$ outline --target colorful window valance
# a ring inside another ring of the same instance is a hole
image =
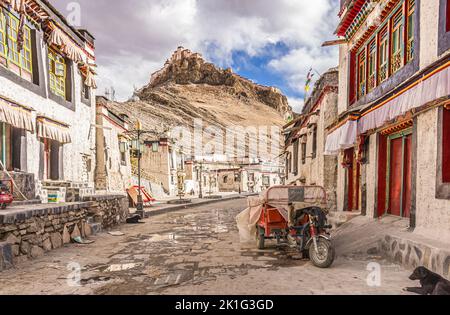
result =
[[[24,129],[33,133],[35,130],[32,117],[32,109],[10,102],[4,99],[0,98],[0,121],[11,125],[16,128]]]
[[[11,6],[12,9],[20,13],[24,13],[25,11],[25,6],[27,2],[27,0],[0,0],[0,4],[3,4]]]
[[[81,64],[79,67],[81,73],[84,78],[84,84],[89,87],[95,89],[97,88],[97,83],[96,85],[95,77],[96,73],[92,66],[87,64]]]
[[[79,47],[77,45],[74,41],[52,22],[47,25],[50,30],[47,41],[49,46],[53,45],[57,47],[70,59],[77,64],[84,61],[84,54],[83,50]]]
[[[431,75],[425,77],[412,87],[401,92],[391,99],[374,108],[373,110],[363,114],[358,123],[358,134],[362,134],[370,130],[382,127],[385,123],[394,119],[402,115],[415,108],[417,108],[430,102],[450,95],[450,63],[446,63],[448,64]]]
[[[37,116],[37,133],[40,138],[46,138],[54,140],[59,142],[63,144],[71,143],[72,141],[71,139],[70,128],[68,125],[54,120],[43,116]]]
[[[356,142],[357,134],[357,121],[349,120],[343,125],[337,129],[332,132],[327,138],[325,148],[325,155],[338,155],[340,151],[353,147]]]

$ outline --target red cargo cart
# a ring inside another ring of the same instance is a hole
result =
[[[319,186],[274,186],[266,191],[263,198],[261,198],[261,202],[259,219],[257,223],[257,244],[259,249],[264,249],[266,239],[276,239],[278,243],[286,242],[298,248],[299,252],[311,259],[314,265],[322,268],[326,268],[330,266],[334,260],[335,253],[331,241],[330,234],[326,231],[332,228],[327,223],[326,215],[328,214],[327,197],[325,189]]]

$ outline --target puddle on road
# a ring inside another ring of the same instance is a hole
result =
[[[208,281],[214,281],[219,277],[227,277],[234,279],[247,275],[250,270],[276,270],[283,267],[298,266],[307,263],[293,258],[293,254],[289,249],[275,246],[265,251],[258,251],[255,244],[251,244],[248,248],[236,245],[238,232],[234,218],[240,209],[228,209],[224,211],[183,215],[173,214],[164,219],[167,225],[161,225],[162,230],[155,231],[151,234],[142,234],[132,237],[128,237],[124,248],[116,253],[102,271],[107,272],[118,272],[113,275],[124,282],[119,285],[115,284],[108,284],[97,293],[106,294],[126,293],[130,294],[148,292],[161,293],[173,286],[200,285]]]
[[[134,269],[140,266],[141,266],[141,264],[133,263],[128,263],[126,264],[113,264],[106,268],[103,272],[116,272],[129,270]]]
[[[226,225],[222,224],[218,224],[218,226],[217,224],[213,230],[213,232],[218,233],[228,233],[229,231],[228,227]]]
[[[168,241],[172,241],[175,243],[176,243],[177,237],[174,233],[170,233],[168,234],[156,234],[150,235],[150,238],[146,238],[145,241],[146,242],[152,243],[159,242]]]

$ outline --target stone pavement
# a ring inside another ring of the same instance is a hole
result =
[[[146,217],[149,217],[166,213],[200,206],[209,205],[226,201],[240,199],[245,199],[249,196],[253,196],[258,194],[252,193],[220,193],[213,196],[218,196],[221,198],[200,198],[196,197],[192,198],[185,198],[190,200],[191,202],[183,204],[170,204],[171,201],[176,201],[180,198],[169,198],[155,202],[151,207],[145,207]],[[130,211],[132,214],[136,212],[136,208],[131,208]]]
[[[0,294],[197,294],[219,294],[223,295],[250,294],[256,295],[279,294],[406,294],[402,289],[416,284],[408,279],[410,272],[385,260],[377,254],[368,254],[364,244],[343,232],[336,234],[338,256],[331,269],[318,269],[307,260],[300,260],[295,250],[269,242],[266,250],[258,251],[255,244],[240,244],[235,220],[235,216],[246,207],[246,199],[234,199],[154,216],[144,220],[145,224],[120,226],[123,236],[101,234],[92,238],[96,243],[88,245],[70,244],[47,255],[21,264],[0,274]],[[358,241],[358,250],[352,247],[353,241]],[[375,269],[376,277],[371,277]]]

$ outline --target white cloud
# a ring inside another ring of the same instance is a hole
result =
[[[337,63],[337,54],[323,51],[318,48],[323,41],[333,36],[333,29],[337,23],[338,0],[162,0],[135,0],[119,1],[101,0],[78,0],[82,10],[82,24],[95,35],[100,77],[100,91],[110,85],[114,85],[120,98],[127,98],[132,93],[133,85],[142,85],[147,82],[151,72],[163,66],[164,62],[179,44],[201,53],[207,58],[216,62],[223,66],[233,66],[231,56],[234,51],[244,51],[251,56],[261,55],[268,44],[283,43],[288,49],[287,55],[278,57],[270,62],[270,69],[286,77],[290,86],[295,88],[302,83],[309,67],[314,66],[319,72]],[[55,5],[66,15],[66,0],[54,0]]]
[[[318,79],[319,75],[323,73],[330,68],[338,65],[338,53],[337,49],[323,49],[313,48],[311,49],[304,47],[303,48],[295,49],[288,54],[278,59],[270,61],[269,67],[280,73],[284,74],[288,80],[288,84],[293,90],[302,91],[304,90],[307,75],[310,69],[313,68],[314,80]]]
[[[288,97],[288,100],[289,104],[292,108],[295,113],[301,113],[302,110],[304,105],[304,99],[296,98],[292,97]]]

